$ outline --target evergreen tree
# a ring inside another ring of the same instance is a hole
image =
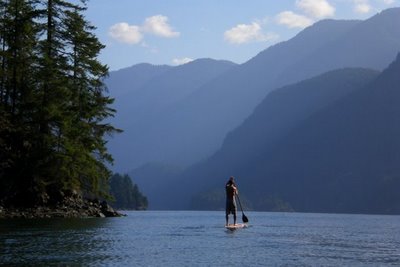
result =
[[[114,174],[110,181],[110,189],[111,193],[114,198],[114,206],[119,209],[136,210],[142,210],[147,209],[148,205],[148,201],[146,197],[141,193],[137,184],[133,184],[131,178],[127,175]]]
[[[100,178],[111,176],[103,162],[107,161],[111,161],[111,157],[107,152],[105,147],[106,143],[103,138],[104,135],[116,131],[116,129],[107,123],[103,123],[104,119],[113,115],[114,111],[108,106],[114,101],[103,94],[105,88],[102,81],[108,72],[108,68],[96,59],[99,53],[104,47],[92,33],[95,28],[86,22],[83,17],[79,12],[81,10],[76,7],[71,11],[66,11],[66,27],[67,39],[71,47],[69,54],[70,69],[69,74],[71,101],[68,110],[72,112],[68,115],[71,119],[66,136],[68,140],[66,146],[73,155],[80,154],[82,157],[77,156],[74,161],[79,171],[74,174],[74,179],[89,186],[90,191],[102,193],[101,191],[108,182]]]
[[[46,202],[50,199],[56,200],[63,191],[73,190],[94,196],[106,196],[110,173],[105,164],[113,160],[106,150],[105,135],[120,131],[103,121],[115,112],[108,106],[114,101],[104,94],[106,89],[102,81],[108,73],[108,68],[96,59],[104,47],[92,32],[96,29],[85,20],[83,13],[86,9],[86,1],[40,0],[25,1],[21,0],[7,0],[0,3],[0,50],[1,69],[0,89],[0,198],[7,199],[12,202],[19,199],[29,203]]]
[[[39,30],[34,21],[38,15],[34,8],[35,1],[10,0],[2,3],[1,10],[1,26],[2,30],[1,37],[1,58],[0,101],[1,124],[0,131],[0,165],[2,168],[0,175],[2,190],[6,192],[17,193],[23,187],[27,188],[29,182],[26,178],[29,174],[31,168],[29,159],[31,154],[32,136],[33,131],[32,116],[34,101],[36,47]]]

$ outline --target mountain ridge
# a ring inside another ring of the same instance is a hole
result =
[[[400,168],[398,164],[400,157],[400,108],[398,104],[400,100],[400,55],[381,74],[360,90],[356,90],[330,105],[315,113],[284,137],[271,148],[265,151],[254,161],[243,169],[240,181],[242,194],[251,199],[254,208],[258,210],[272,210],[271,202],[277,201],[296,211],[314,212],[365,213],[400,214],[400,198],[395,190],[400,184]]]
[[[277,89],[270,93],[256,109],[250,117],[245,120],[243,124],[227,135],[221,148],[211,157],[204,161],[198,163],[187,169],[181,174],[177,183],[172,185],[173,188],[184,187],[186,192],[174,190],[174,195],[180,197],[176,201],[177,207],[182,198],[184,203],[188,203],[191,195],[195,194],[224,182],[220,180],[232,175],[239,176],[246,176],[241,167],[257,159],[262,151],[271,147],[284,136],[304,120],[320,109],[348,94],[360,88],[376,77],[378,72],[366,69],[349,69],[335,70],[316,77]]]
[[[265,50],[247,62],[234,67],[211,80],[184,98],[156,114],[151,119],[136,127],[135,135],[124,143],[125,149],[139,152],[130,155],[131,165],[132,169],[148,161],[160,161],[169,162],[175,165],[187,166],[212,155],[221,145],[227,133],[242,123],[269,92],[279,87],[309,78],[327,71],[343,67],[359,67],[380,69],[383,64],[389,64],[400,48],[400,30],[390,26],[400,18],[400,9],[394,9],[389,12],[383,12],[369,19],[362,21],[338,21],[330,20],[320,22],[304,30],[290,40],[273,46]],[[383,23],[377,26],[388,38],[379,38],[367,49],[361,49],[356,46],[341,45],[330,50],[325,50],[330,44],[340,42],[347,44],[353,43],[360,46],[370,41],[375,32],[368,29],[377,22]],[[349,58],[353,58],[352,54],[359,54],[349,65]],[[164,138],[158,138],[161,132]],[[127,156],[123,157],[118,157],[118,161]],[[357,30],[363,33],[356,34]]]
[[[151,79],[141,77],[140,73],[136,72],[132,74],[131,79],[138,76],[141,83],[134,84],[125,94],[116,98],[114,106],[118,112],[113,120],[113,124],[120,128],[125,129],[123,133],[110,139],[108,147],[115,159],[115,164],[114,168],[121,172],[133,169],[135,167],[152,160],[141,160],[139,156],[148,153],[149,149],[144,148],[132,149],[129,145],[137,135],[145,131],[145,127],[154,127],[153,118],[178,101],[197,90],[203,84],[209,80],[213,79],[220,74],[236,66],[236,64],[225,60],[199,59],[188,63],[174,67],[168,67],[162,66],[162,71],[153,71],[159,68],[151,65],[144,65],[148,68],[152,68]],[[143,137],[149,136],[146,132]],[[155,135],[155,140],[160,139]]]

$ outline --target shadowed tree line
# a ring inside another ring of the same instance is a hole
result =
[[[133,210],[146,210],[148,206],[148,201],[146,197],[140,192],[138,185],[133,183],[131,179],[128,175],[122,175],[117,173],[112,176],[110,182],[110,192],[114,199],[113,206],[118,209]]]

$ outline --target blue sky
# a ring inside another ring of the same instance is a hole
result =
[[[243,63],[271,45],[289,39],[306,27],[321,19],[365,19],[387,8],[400,6],[400,0],[90,0],[86,16],[91,23],[97,27],[96,33],[100,40],[106,47],[100,56],[100,60],[109,66],[111,71],[141,63],[176,65],[200,58],[224,59],[239,63]]]

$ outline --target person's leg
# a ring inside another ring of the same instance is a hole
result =
[[[234,219],[234,225],[236,225],[237,213],[237,209],[236,202],[234,199],[233,204],[233,209],[232,211]]]
[[[228,226],[229,214],[230,210],[230,206],[228,200],[226,203],[226,226]]]

